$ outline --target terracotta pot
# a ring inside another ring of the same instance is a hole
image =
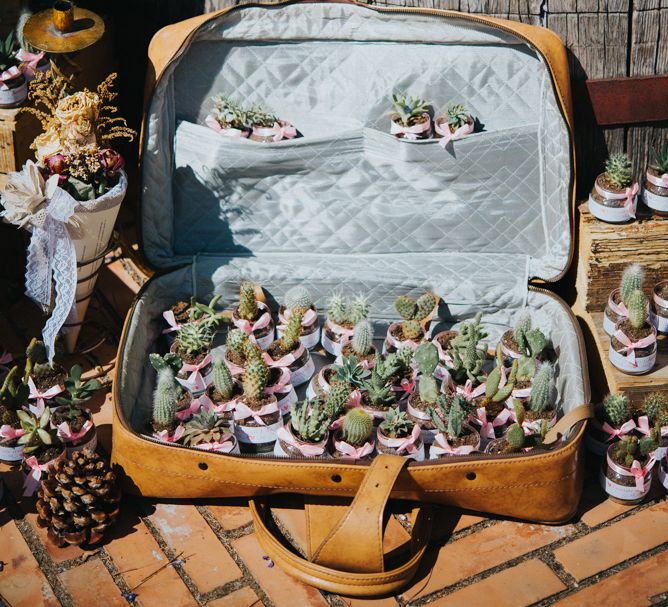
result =
[[[589,211],[596,217],[604,222],[613,223],[623,223],[635,219],[635,213],[637,197],[638,184],[633,184],[628,188],[623,191],[616,191],[608,189],[604,184],[603,178],[604,174],[600,174],[597,178],[593,189],[590,194],[588,204]]]
[[[611,453],[615,445],[611,445],[606,452],[606,458],[602,464],[599,478],[602,486],[611,500],[618,503],[631,505],[641,503],[648,493],[651,486],[654,459],[641,467],[639,477],[635,476],[631,468],[619,465],[613,461]]]
[[[646,173],[643,191],[643,201],[647,207],[653,210],[656,214],[664,216],[668,215],[668,172],[660,175],[653,170],[648,168]]]

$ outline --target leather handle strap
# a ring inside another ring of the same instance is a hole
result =
[[[593,417],[593,410],[591,404],[584,404],[575,408],[558,420],[556,424],[546,434],[544,442],[549,443],[554,442],[567,433],[573,426],[579,422]]]

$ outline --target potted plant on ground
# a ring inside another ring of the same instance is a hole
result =
[[[64,391],[64,384],[68,372],[58,363],[49,364],[45,346],[42,341],[33,338],[26,349],[26,361],[24,375],[24,380],[30,388],[29,399],[35,401],[29,408],[39,416],[44,409],[46,400],[51,400]]]
[[[246,112],[247,122],[251,129],[250,139],[255,141],[264,142],[277,142],[288,139],[292,139],[298,136],[296,128],[288,122],[283,120],[279,120],[276,116],[257,105],[253,105]]]
[[[216,330],[207,323],[189,323],[181,326],[177,333],[176,339],[170,349],[171,353],[178,355],[182,362],[182,366],[177,375],[177,381],[194,396],[197,396],[205,391],[211,382],[212,368],[212,360],[211,347]]]
[[[599,456],[605,455],[611,441],[617,441],[635,431],[636,425],[632,418],[631,407],[628,397],[621,393],[607,395],[602,403],[594,407],[594,417],[589,423],[585,440],[588,449],[593,453]]]
[[[403,320],[390,325],[387,332],[384,347],[385,352],[391,353],[405,346],[415,350],[424,338],[428,329],[429,322],[437,304],[437,298],[432,293],[425,293],[416,300],[404,295],[399,296],[395,301],[395,308]]]
[[[436,347],[432,344],[427,342],[420,345],[415,352],[415,360],[421,374],[418,380],[418,390],[413,392],[408,399],[407,412],[409,418],[420,426],[424,442],[428,445],[432,443],[438,431],[429,411],[434,408],[441,397],[437,382],[433,375],[438,363],[438,353]]]
[[[334,437],[334,458],[340,458],[364,461],[371,459],[375,446],[375,442],[372,437],[373,427],[374,429],[373,420],[362,408],[354,408],[349,410],[343,420],[341,430],[336,431]]]
[[[420,436],[421,434],[420,426],[407,417],[406,413],[401,411],[397,407],[389,410],[377,429],[377,436],[376,447],[378,453],[400,455],[416,461],[423,461],[425,456],[423,442]]]
[[[238,307],[232,311],[232,321],[235,326],[245,331],[249,336],[251,340],[255,342],[264,350],[274,341],[274,323],[268,308],[266,304],[256,299],[256,287],[253,283],[247,282],[242,282],[240,286],[240,297]]]
[[[444,456],[463,455],[468,455],[474,451],[480,451],[481,441],[479,433],[466,421],[471,409],[470,404],[460,395],[455,395],[449,402],[444,395],[440,395],[436,406],[428,409],[433,423],[438,432],[430,449],[430,459],[436,459]]]
[[[653,160],[647,167],[643,193],[643,199],[645,204],[659,215],[668,215],[668,145],[664,145],[664,147],[658,150],[651,148],[651,153]]]
[[[408,97],[406,93],[402,92],[394,92],[391,97],[393,111],[390,117],[391,121],[390,133],[397,138],[411,140],[428,139],[432,137],[432,122],[429,110],[429,106],[426,101],[419,97]]]
[[[308,382],[311,378],[315,369],[313,361],[308,350],[300,340],[303,314],[301,309],[295,309],[290,317],[288,324],[282,337],[270,344],[264,356],[270,367],[284,367],[290,369],[292,385],[296,387]]]
[[[233,413],[236,400],[242,393],[241,385],[234,379],[227,365],[223,359],[217,358],[213,360],[213,366],[212,383],[207,390],[207,395],[212,404],[212,407],[216,414],[220,416],[228,422],[233,419]]]
[[[235,138],[247,138],[250,134],[251,130],[248,124],[248,120],[247,111],[224,94],[220,94],[212,98],[213,104],[212,110],[206,117],[204,121],[207,126],[224,136]]]
[[[229,432],[228,420],[211,409],[202,408],[199,412],[195,413],[191,419],[184,424],[184,431],[181,440],[182,444],[202,450],[213,451],[221,453],[231,453],[238,454],[239,450],[237,440],[233,434]]]
[[[242,376],[243,395],[236,404],[234,414],[234,431],[242,453],[264,453],[273,451],[277,429],[282,426],[282,421],[276,398],[273,394],[266,394],[265,390],[269,379],[269,368],[262,359],[253,359],[245,369]]]
[[[650,436],[639,439],[635,436],[626,436],[621,440],[609,446],[607,452],[606,460],[601,468],[600,480],[603,487],[610,499],[621,504],[630,505],[640,503],[648,493],[651,485],[652,475],[652,469],[655,461],[654,454],[656,447],[655,437]]]
[[[519,317],[514,328],[504,332],[500,341],[503,352],[507,357],[520,359],[523,356],[533,359],[539,359],[547,345],[547,339],[544,333],[538,328],[532,328],[532,320],[529,312],[525,311]]]
[[[18,413],[28,401],[29,389],[27,385],[21,381],[18,366],[14,366],[5,377],[0,393],[0,461],[12,463],[20,461],[23,456],[23,444],[18,441],[25,433]]]
[[[657,283],[653,290],[653,298],[655,306],[654,323],[658,332],[668,334],[668,279]]]
[[[622,223],[636,218],[636,198],[639,187],[637,183],[633,183],[632,170],[632,163],[626,154],[617,154],[609,157],[605,165],[605,172],[599,175],[589,196],[588,207],[591,214],[603,221],[611,223]]]
[[[665,458],[668,445],[668,394],[665,392],[654,392],[647,395],[644,399],[640,407],[641,411],[645,413],[649,420],[657,429],[657,447],[655,456],[657,460],[661,460]]]
[[[451,141],[463,138],[474,132],[475,124],[474,119],[464,104],[452,104],[447,108],[446,113],[435,120],[434,127],[437,136],[440,137],[439,145],[445,148],[447,144]]]
[[[612,336],[609,351],[609,358],[611,363],[624,373],[637,375],[649,372],[655,364],[657,352],[657,337],[656,328],[648,321],[646,300],[641,290],[636,290],[630,295],[628,305],[629,317],[616,325],[615,331]]]
[[[628,302],[632,293],[637,290],[643,291],[644,273],[642,267],[638,264],[631,264],[625,268],[620,281],[620,286],[610,293],[604,313],[603,328],[608,335],[612,335],[617,324],[628,317]]]
[[[276,431],[277,440],[273,454],[282,457],[321,457],[326,454],[327,443],[329,438],[329,425],[331,421],[327,406],[324,400],[318,398],[294,403],[290,406],[290,419],[288,423]]]
[[[306,348],[311,349],[315,347],[319,342],[320,338],[319,321],[316,307],[309,292],[305,287],[298,285],[288,290],[285,295],[284,304],[279,307],[278,317],[280,323],[277,328],[278,337],[280,338],[287,325],[290,316],[293,310],[299,309],[303,311],[302,324],[302,331],[300,339]]]
[[[374,332],[372,324],[367,320],[360,320],[354,327],[352,337],[347,339],[342,346],[341,353],[337,358],[336,362],[340,363],[343,357],[355,356],[359,360],[361,365],[368,368],[372,367],[376,358],[377,350],[373,343],[374,337]]]
[[[343,343],[353,336],[353,327],[362,320],[368,319],[370,307],[366,296],[360,294],[351,298],[335,293],[327,301],[326,309],[327,315],[322,333],[321,343],[326,351],[335,357],[340,355]]]
[[[20,67],[20,61],[16,56],[16,42],[13,29],[4,40],[0,40],[0,108],[13,107],[25,101],[27,94],[27,82],[24,74]]]

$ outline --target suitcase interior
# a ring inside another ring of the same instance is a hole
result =
[[[388,322],[397,318],[392,303],[402,292],[415,296],[427,288],[442,296],[438,322],[445,327],[483,311],[491,348],[521,309],[529,306],[535,324],[547,333],[557,354],[557,401],[562,414],[590,399],[579,329],[567,307],[552,295],[528,288],[529,279],[555,280],[569,265],[572,240],[570,216],[572,171],[569,131],[543,58],[520,37],[472,20],[402,11],[395,15],[341,3],[239,8],[203,23],[177,54],[156,85],[144,124],[141,209],[143,253],[159,273],[144,287],[129,317],[119,353],[117,409],[124,424],[141,434],[150,413],[155,374],[148,361],[164,326],[161,313],[177,300],[194,295],[204,301],[217,292],[226,308],[235,305],[241,278],[262,283],[273,305],[295,284],[307,283],[322,311],[327,295],[334,291],[369,293],[378,336],[383,338]],[[485,128],[445,150],[435,141],[399,141],[389,134],[390,93],[397,89],[426,98],[439,116],[450,103],[464,102]],[[242,103],[260,103],[296,126],[304,138],[268,144],[222,137],[202,124],[215,93],[225,92]]]

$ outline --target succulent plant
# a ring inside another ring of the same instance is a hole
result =
[[[470,113],[464,104],[452,104],[447,108],[445,116],[448,125],[452,127],[454,130],[468,123],[470,117]]]
[[[647,415],[651,421],[656,423],[662,427],[668,425],[668,395],[664,392],[654,392],[647,395],[643,401],[641,408]]]
[[[526,412],[521,400],[517,399],[513,399],[512,402],[514,413],[515,413],[516,423],[522,426],[525,420],[525,416]]]
[[[545,348],[547,344],[547,340],[543,332],[536,328],[532,328],[532,323],[530,315],[527,310],[520,317],[513,330],[513,337],[518,347],[520,352],[530,358],[535,358],[539,356]]]
[[[237,311],[239,318],[249,321],[255,320],[259,314],[259,309],[257,303],[254,284],[246,281],[241,283],[240,288],[240,297],[238,309]]]
[[[623,393],[609,394],[604,400],[602,404],[605,416],[612,425],[617,428],[626,422],[631,417],[631,411],[629,399]]]
[[[178,373],[183,365],[181,357],[175,353],[166,353],[163,357],[156,353],[151,353],[149,356],[149,360],[154,369],[158,372],[165,367],[170,367],[175,375]]]
[[[431,404],[436,402],[440,393],[436,380],[433,376],[421,375],[418,382],[418,388],[420,400],[425,403]]]
[[[283,335],[280,341],[282,350],[285,352],[289,352],[293,351],[298,347],[302,330],[303,313],[301,309],[297,308],[292,311]]]
[[[369,354],[373,343],[374,335],[373,327],[368,320],[362,320],[357,322],[354,328],[351,344],[353,352],[358,356],[362,357]]]
[[[456,383],[463,383],[467,378],[474,382],[482,380],[482,369],[486,359],[487,345],[481,342],[488,335],[481,325],[482,313],[478,312],[472,321],[462,324],[457,335],[449,343],[447,351],[453,362],[450,373]]]
[[[501,371],[501,367],[497,366],[491,371],[487,377],[486,384],[486,403],[500,403],[504,401],[511,395],[516,379],[519,361],[514,358],[510,372],[507,377],[506,383],[501,388],[500,385],[502,375]]]
[[[429,107],[426,101],[419,97],[408,97],[405,92],[396,92],[391,95],[393,109],[399,116],[401,123],[405,126],[411,126],[416,123],[416,119],[420,117],[425,113],[429,111]]]
[[[343,440],[353,446],[360,447],[370,438],[373,428],[373,418],[360,408],[352,408],[344,417],[342,428],[342,436]]]
[[[634,291],[638,290],[642,291],[644,279],[644,272],[642,268],[639,264],[635,263],[626,267],[622,275],[620,283],[620,294],[622,302],[628,307],[628,303],[631,295]]]
[[[338,418],[343,413],[350,398],[352,387],[347,383],[340,381],[333,385],[326,397],[326,410],[329,418],[334,419]]]
[[[653,161],[649,164],[649,168],[656,172],[659,176],[668,172],[668,144],[662,148],[656,149],[652,147],[650,151]]]
[[[233,101],[227,96],[222,94],[213,98],[213,106],[212,113],[218,122],[225,128],[233,128],[242,129],[247,128],[248,124],[247,112],[238,104]]]
[[[201,322],[206,323],[208,327],[214,330],[220,325],[221,315],[214,309],[221,296],[216,294],[207,305],[196,301],[196,300],[193,296],[188,313],[191,322]]]
[[[645,325],[647,317],[646,310],[646,300],[641,290],[634,290],[629,297],[628,303],[629,323],[636,329],[640,329]]]
[[[170,430],[175,426],[177,394],[176,385],[173,372],[170,367],[165,367],[158,372],[157,382],[153,397],[153,409],[152,416],[154,429],[159,431],[165,429]]]
[[[513,451],[519,451],[525,446],[526,442],[526,436],[523,428],[520,424],[516,423],[509,427],[506,434],[506,438],[509,448]]]
[[[4,71],[19,64],[19,62],[15,56],[17,49],[18,51],[14,30],[10,30],[8,35],[4,40],[0,39],[0,71]]]
[[[618,463],[628,468],[632,466],[634,461],[641,458],[646,458],[657,446],[656,442],[653,437],[649,436],[638,439],[636,436],[628,435],[614,445],[613,452],[613,459]]]
[[[632,181],[632,164],[629,158],[626,154],[616,154],[609,157],[605,164],[605,175],[610,185],[617,189],[622,189],[631,185]]]
[[[337,381],[345,383],[349,385],[353,388],[362,388],[371,374],[370,370],[363,368],[356,356],[344,356],[341,361],[341,365],[332,365],[332,370]]]
[[[183,325],[178,329],[177,334],[178,350],[182,353],[194,357],[209,350],[215,331],[204,323],[188,323]]]
[[[465,399],[458,395],[456,395],[453,399],[447,415],[447,435],[453,439],[461,436],[464,425],[463,425],[468,413]]]
[[[228,349],[236,354],[241,361],[246,360],[247,354],[247,345],[251,342],[245,331],[236,327],[235,329],[231,329],[227,335],[226,342]]]
[[[364,387],[368,394],[369,400],[373,407],[379,409],[386,409],[394,405],[396,401],[396,396],[390,385],[385,382],[387,381],[372,372],[371,380],[366,383]]]
[[[414,428],[414,422],[409,419],[406,413],[401,411],[397,408],[394,408],[387,411],[387,413],[384,419],[379,426],[382,433],[389,438],[402,438],[408,436]]]
[[[182,439],[184,445],[191,446],[196,446],[202,444],[219,442],[227,430],[226,422],[224,418],[216,414],[213,410],[201,409],[199,412],[195,413],[191,419],[186,423]]]
[[[308,290],[304,286],[298,285],[288,290],[285,295],[284,302],[285,307],[288,309],[300,308],[306,310],[313,306],[313,300]]]
[[[529,400],[529,404],[532,411],[540,413],[549,409],[551,404],[551,395],[553,388],[553,369],[550,364],[546,363],[540,367],[533,380]]]
[[[48,362],[46,347],[42,341],[32,338],[26,350],[26,359],[24,377],[24,382],[27,382],[30,376],[36,377],[48,373],[52,367]]]
[[[327,314],[329,319],[333,322],[340,325],[346,323],[348,318],[347,311],[347,300],[340,294],[336,293],[331,295],[327,301]]]
[[[333,322],[339,325],[344,325],[353,326],[357,323],[368,318],[370,308],[367,297],[361,294],[356,295],[352,298],[347,298],[338,292],[329,297],[326,305],[328,318]]]
[[[91,379],[82,381],[81,377],[83,370],[80,365],[74,365],[71,369],[69,374],[64,382],[65,392],[65,396],[59,396],[55,399],[58,404],[65,405],[70,404],[74,405],[83,403],[91,399],[95,392],[101,388],[100,382],[96,379]]]
[[[265,362],[261,359],[257,359],[249,362],[244,370],[242,378],[243,392],[246,397],[252,400],[260,400],[267,385],[270,375],[269,369]]]
[[[255,104],[250,107],[246,110],[247,123],[251,126],[271,127],[278,121],[275,115],[267,111],[259,105]]]
[[[17,411],[21,426],[25,433],[18,439],[17,443],[24,446],[24,454],[28,455],[40,450],[43,447],[55,446],[61,443],[56,435],[55,431],[50,428],[50,420],[51,410],[46,406],[44,410],[39,418],[31,413],[26,411],[21,410]]]
[[[424,375],[432,375],[439,363],[439,357],[437,348],[432,342],[426,342],[419,345],[415,350],[414,357],[420,371]]]
[[[290,412],[290,421],[295,432],[303,441],[311,443],[317,443],[323,440],[326,436],[331,419],[325,403],[322,399],[317,398],[310,401],[296,402],[291,405]]]
[[[0,390],[0,425],[9,425],[15,427],[20,422],[17,413],[28,401],[29,393],[29,389],[26,383],[21,380],[18,366],[13,366],[6,376]]]
[[[224,360],[220,358],[216,358],[213,362],[213,385],[216,391],[225,399],[231,399],[234,393],[234,384],[232,375],[227,365]]]

